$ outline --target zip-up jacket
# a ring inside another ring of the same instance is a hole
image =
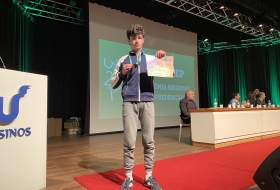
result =
[[[145,52],[140,52],[141,58],[141,62],[129,71],[124,76],[121,72],[124,64],[134,64],[138,62],[137,56],[134,52],[130,52],[129,55],[128,55],[121,57],[116,66],[113,75],[111,79],[111,85],[113,89],[118,88],[123,81],[122,90],[122,97],[124,102],[152,102],[154,94],[153,77],[148,76],[147,73],[147,66],[146,57],[152,55],[147,55],[143,53]]]

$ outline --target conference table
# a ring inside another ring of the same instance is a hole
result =
[[[280,108],[201,108],[191,110],[191,132],[192,142],[193,146],[205,147],[214,149],[237,144],[260,140],[273,137],[280,136]]]

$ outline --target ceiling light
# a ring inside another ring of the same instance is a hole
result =
[[[236,12],[235,11],[234,16],[238,16],[239,14],[240,13]]]
[[[224,9],[225,7],[224,3],[222,1],[218,3],[218,6],[220,10]]]

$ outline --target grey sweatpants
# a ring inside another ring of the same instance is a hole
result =
[[[155,126],[154,111],[154,102],[124,102],[122,108],[123,117],[124,137],[124,168],[127,173],[132,173],[132,169],[134,165],[134,152],[136,141],[138,121],[140,120],[142,133],[142,144],[144,148],[144,157],[145,169],[146,173],[151,173],[154,165],[154,154],[155,150],[154,141],[154,130]]]

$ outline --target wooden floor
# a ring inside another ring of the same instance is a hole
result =
[[[123,133],[114,133],[116,134],[111,134],[91,136],[78,136],[74,135],[70,136],[50,137],[48,138],[47,149],[47,187],[43,189],[54,190],[67,189],[84,190],[84,188],[72,179],[76,176],[79,176],[97,173],[123,167],[122,145],[123,143]],[[194,147],[190,145],[190,127],[184,127],[182,133],[181,142],[178,141],[179,128],[156,129],[155,133],[156,160],[158,160],[189,154],[205,151],[209,149],[204,148]],[[135,152],[135,164],[143,164],[143,150],[141,142],[141,133],[139,130],[138,134]]]

